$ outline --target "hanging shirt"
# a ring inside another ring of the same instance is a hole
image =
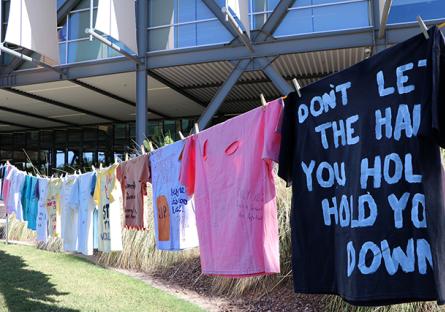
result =
[[[3,168],[2,172],[1,189],[1,193],[2,199],[6,207],[7,197],[7,195],[9,191],[9,188],[10,184],[7,178],[9,172],[12,168],[13,167],[9,165],[5,165]]]
[[[122,250],[121,216],[122,198],[122,190],[116,178],[116,169],[118,165],[115,164],[107,168],[97,170],[97,176],[94,199],[98,207],[98,235],[99,239],[98,250],[104,252],[117,251]]]
[[[56,237],[60,236],[61,230],[61,221],[60,212],[61,214],[60,205],[60,193],[62,185],[62,181],[59,177],[54,179],[50,179],[48,183],[47,195],[46,202],[47,218],[48,228],[48,236]]]
[[[3,182],[6,176],[7,172],[7,165],[1,165],[0,168],[0,200],[3,200]]]
[[[23,210],[21,200],[21,191],[23,187],[25,180],[26,174],[23,172],[13,167],[9,172],[6,178],[7,182],[7,195],[6,208],[8,213],[10,214],[14,213],[18,221],[23,221]]]
[[[291,219],[293,280],[295,291],[303,293],[338,294],[353,304],[366,305],[378,305],[412,301],[436,300],[440,303],[445,303],[445,210],[441,160],[439,146],[445,147],[445,53],[444,38],[434,26],[429,32],[429,41],[421,34],[386,50],[343,71],[301,89],[302,98],[292,94],[287,97],[283,123],[279,173],[292,187],[293,194]]]
[[[47,210],[46,206],[47,202],[47,195],[48,189],[49,179],[45,178],[38,178],[37,190],[36,191],[38,195],[37,223],[36,226],[37,237],[37,241],[42,242],[46,242],[48,237],[48,225]]]
[[[202,273],[209,274],[231,276],[245,276],[276,273],[280,272],[278,231],[274,181],[272,173],[272,161],[277,159],[279,147],[279,135],[277,127],[282,109],[282,103],[280,99],[208,129],[188,139],[183,154],[180,180],[186,187],[189,194],[194,194],[201,259]]]
[[[67,175],[62,181],[60,196],[61,222],[61,238],[63,239],[63,243],[64,251],[68,252],[77,251],[77,241],[78,219],[78,189],[76,184],[78,177],[77,175]]]
[[[179,182],[180,162],[180,158],[184,145],[184,141],[178,141],[151,152],[150,157],[150,161],[152,177],[153,201],[155,233],[157,248],[163,250],[179,250],[199,246],[196,226],[195,207],[193,199],[188,196],[184,186]]]
[[[38,195],[36,191],[38,180],[37,178],[29,175],[27,175],[22,189],[21,196],[21,200],[23,211],[23,217],[24,221],[27,221],[27,227],[32,230],[36,230],[37,215],[38,205]]]
[[[75,184],[78,196],[73,201],[78,209],[78,228],[77,232],[78,248],[79,252],[85,255],[93,255],[93,212],[95,209],[95,204],[93,198],[94,190],[93,177],[95,176],[95,172],[89,172],[79,176]]]
[[[147,187],[146,183],[149,181],[150,175],[149,170],[148,155],[146,154],[122,163],[117,167],[117,177],[121,184],[123,197],[123,201],[125,220],[125,227],[141,229],[144,228],[144,197],[147,193]]]

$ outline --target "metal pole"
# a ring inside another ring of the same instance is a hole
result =
[[[92,36],[106,45],[124,56],[133,62],[138,64],[142,64],[142,62],[136,57],[130,54],[118,46],[94,31],[94,30],[90,28],[91,29],[85,29],[85,32],[91,36]]]
[[[146,61],[142,64],[137,64],[136,77],[136,142],[139,146],[143,144],[145,137],[146,139],[147,113],[148,108],[147,101],[148,89],[147,80]],[[138,56],[145,56],[147,49],[147,14],[148,16],[147,0],[137,0],[137,30],[138,52]]]
[[[94,0],[90,0],[90,18],[89,22],[90,26],[89,29],[92,30],[93,30],[93,15],[94,11],[93,13]],[[89,41],[92,41],[93,40],[93,36],[90,32]]]

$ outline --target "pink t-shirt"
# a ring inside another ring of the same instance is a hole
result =
[[[125,215],[125,227],[132,228],[140,229],[144,228],[144,195],[147,195],[147,183],[150,177],[148,153],[120,164],[117,169],[117,178],[121,184],[123,199],[123,203]]]
[[[283,105],[281,99],[269,103],[266,107],[261,107],[217,125],[188,138],[183,152],[180,179],[190,195],[194,194],[202,271],[206,274],[239,277],[276,273],[280,272],[279,255],[279,245],[275,188],[272,172],[272,161],[277,161],[280,144],[280,135],[277,129]]]

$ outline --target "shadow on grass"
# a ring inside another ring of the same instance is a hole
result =
[[[7,309],[11,311],[56,311],[73,312],[77,310],[60,307],[57,304],[57,297],[69,294],[67,293],[62,293],[57,290],[54,284],[49,281],[49,276],[41,272],[29,269],[21,257],[11,255],[0,250],[0,296],[2,296]],[[0,304],[2,300],[0,297]]]

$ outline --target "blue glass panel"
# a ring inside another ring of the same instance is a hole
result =
[[[180,23],[186,22],[190,22],[196,20],[196,0],[180,0],[182,1],[178,1],[178,15],[177,13],[178,18],[177,22]]]
[[[161,26],[165,25],[169,25],[174,23],[174,0],[149,0],[149,27]]]
[[[197,23],[197,45],[201,45],[221,43],[229,42],[232,38],[232,36],[222,24],[218,21],[211,21],[207,22]]]
[[[65,1],[66,0],[57,0],[57,8],[60,8],[61,6]]]
[[[295,10],[289,11],[285,18],[284,18],[282,22],[275,32],[273,36],[283,36],[295,34],[308,33],[313,32],[314,27],[313,26],[312,9],[304,9],[302,10]]]
[[[88,36],[85,32],[85,28],[89,28],[90,24],[90,14],[88,10],[87,11],[83,11],[74,13],[69,15],[69,26],[68,39],[71,40],[83,38],[89,37]],[[97,13],[97,9],[94,10],[93,19],[93,25],[94,25],[96,18]]]
[[[203,0],[197,0],[197,18],[198,20],[214,18],[216,17],[214,15],[202,1]]]
[[[189,47],[196,46],[197,42],[196,41],[196,33],[197,25],[195,24],[188,24],[186,25],[182,25],[177,27],[176,30],[177,41],[176,47],[180,48],[185,47]]]
[[[90,0],[81,0],[79,4],[78,4],[74,10],[78,10],[83,9],[90,8]],[[93,6],[97,6],[98,4],[98,0],[94,0],[93,5]]]
[[[388,24],[398,23],[409,22],[415,21],[417,16],[421,16],[424,20],[433,19],[445,18],[445,0],[393,0],[391,9],[389,15],[388,20]]]
[[[67,39],[67,25],[66,23],[63,27],[58,29],[58,37],[59,41],[66,41]]]
[[[314,31],[316,32],[345,29],[350,29],[369,26],[368,11],[368,2],[357,2],[355,3],[343,4],[337,5],[314,8],[313,10],[314,22]],[[348,17],[344,19],[344,12],[348,12]]]
[[[60,63],[62,64],[66,64],[66,45],[67,47],[66,43],[59,43],[59,51]]]
[[[107,47],[96,40],[90,41],[87,39],[85,40],[70,42],[68,45],[68,63],[80,62],[90,60],[101,59],[106,57]]]
[[[293,35],[317,32],[359,28],[369,26],[369,7],[367,1],[355,2],[324,6],[318,6],[305,8],[301,8],[290,10],[274,34],[276,37],[282,36]],[[311,4],[332,3],[332,0],[299,0],[299,4],[304,3],[304,5]],[[349,18],[343,18],[346,11]]]
[[[161,28],[150,30],[148,32],[148,39],[149,51],[153,51],[171,49],[173,48],[173,40],[170,38],[173,38],[173,27],[167,27],[165,28]]]

